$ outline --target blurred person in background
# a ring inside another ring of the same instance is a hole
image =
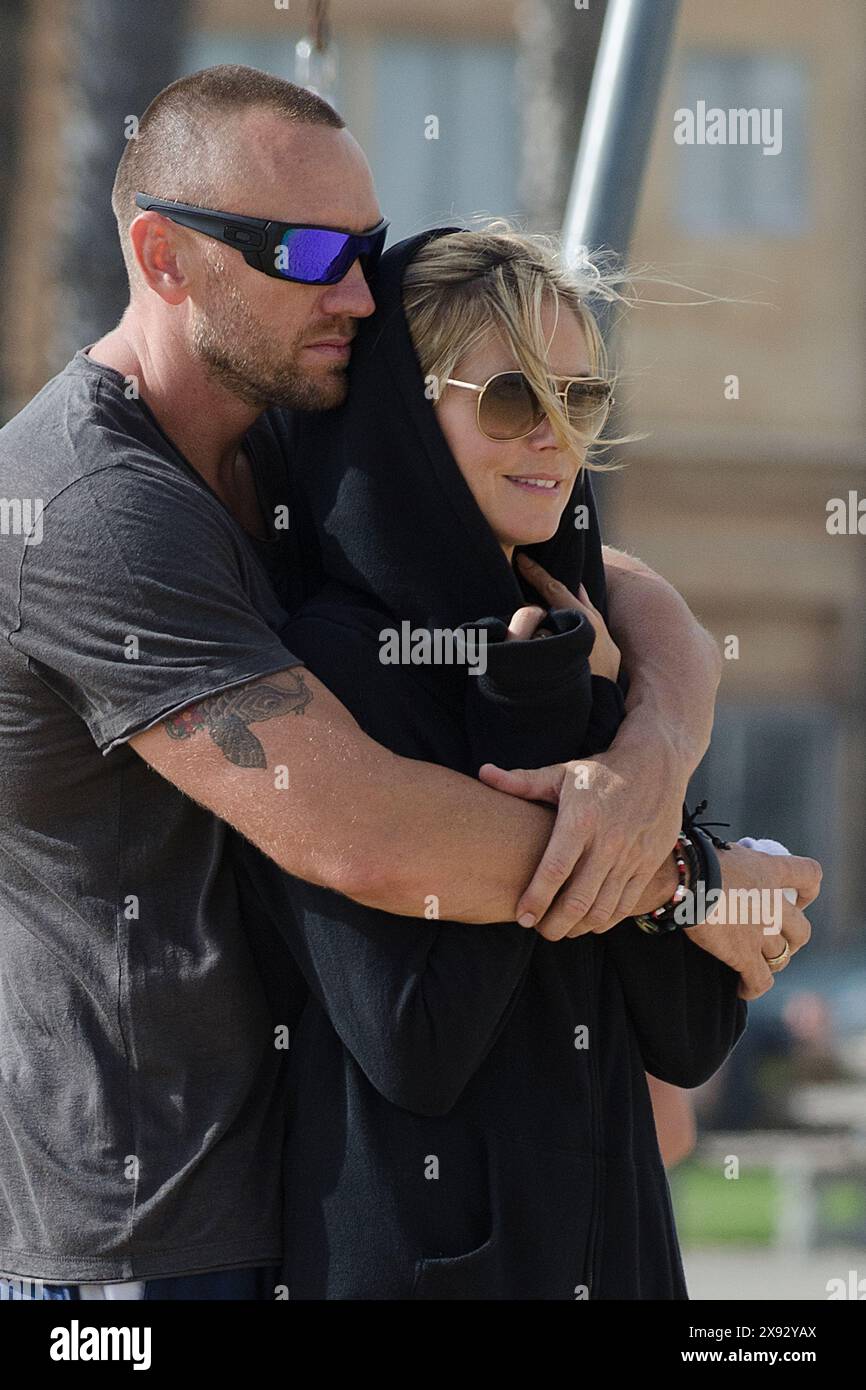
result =
[[[648,1073],[647,1079],[661,1155],[666,1168],[672,1168],[689,1156],[693,1152],[697,1137],[697,1128],[694,1108],[691,1098],[680,1088],[659,1080]]]

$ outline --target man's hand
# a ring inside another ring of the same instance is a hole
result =
[[[486,764],[478,774],[488,785],[530,800],[547,802],[559,807],[554,831],[534,875],[517,906],[517,920],[551,940],[609,927],[633,913],[644,890],[666,857],[670,857],[681,827],[684,786],[669,780],[674,770],[663,767],[658,750],[646,745],[631,752],[627,761],[613,749],[604,755],[535,770],[502,770]]]

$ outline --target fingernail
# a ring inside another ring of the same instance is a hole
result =
[[[517,919],[519,924],[523,927],[530,928],[534,926],[537,919],[532,913],[525,913]]]

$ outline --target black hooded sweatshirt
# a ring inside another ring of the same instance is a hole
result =
[[[390,915],[286,875],[246,845],[239,873],[290,946],[310,989],[289,1052],[289,1117],[285,1156],[285,1281],[292,1299],[685,1299],[687,1294],[645,1073],[686,1088],[702,1084],[721,1066],[746,1025],[736,974],[681,934],[650,938],[629,919],[607,932],[553,943],[515,924],[467,925],[437,920],[437,882],[424,886],[419,919]],[[362,325],[354,344],[347,404],[334,412],[294,417],[294,464],[321,546],[326,584],[287,626],[283,640],[347,707],[370,736],[402,757],[425,759],[474,777],[481,763],[538,767],[604,749],[624,714],[620,687],[589,673],[593,628],[578,611],[555,612],[547,640],[505,642],[507,622],[516,608],[536,598],[511,567],[453,460],[427,394],[401,305],[402,270],[426,239],[451,229],[441,228],[397,245],[384,256],[375,288],[377,312]],[[551,542],[526,548],[574,591],[583,579],[596,606],[606,611],[600,539],[589,479],[581,476]],[[406,623],[414,635],[472,625],[486,636],[486,674],[470,674],[466,665],[383,662],[384,635]],[[347,768],[346,795],[364,801]]]

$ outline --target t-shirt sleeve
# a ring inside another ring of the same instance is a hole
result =
[[[8,640],[28,658],[32,671],[67,702],[83,720],[103,753],[187,704],[237,684],[298,664],[256,607],[251,594],[250,565],[257,562],[251,551],[248,556],[220,504],[190,479],[153,477],[134,468],[117,467],[79,478],[43,507],[41,543],[25,547],[19,577],[18,624]]]

